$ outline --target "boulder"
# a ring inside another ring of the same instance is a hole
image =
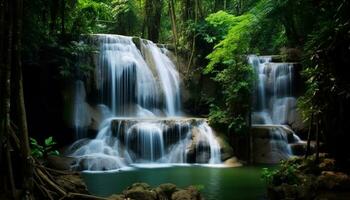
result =
[[[201,200],[203,199],[200,194],[198,190],[195,187],[191,186],[186,189],[182,190],[180,190],[176,192],[172,195],[171,200]]]
[[[227,141],[228,141],[228,138],[226,137],[222,134],[221,134],[216,137],[216,138],[220,146],[221,158],[222,161],[224,161],[230,158],[234,155],[234,153],[233,149]]]
[[[326,171],[322,171],[320,176],[317,178],[317,182],[319,186],[319,188],[330,189],[350,189],[350,176],[342,172]]]
[[[242,162],[241,164],[236,157],[232,157],[224,161],[224,165],[228,167],[238,167],[242,166]]]
[[[67,192],[80,193],[84,194],[88,194],[87,188],[83,180],[79,174],[77,173],[71,174],[62,175],[55,177],[55,181],[59,184],[59,186]]]
[[[48,167],[53,168],[51,169],[62,170],[69,170],[71,169],[71,165],[75,162],[76,162],[76,159],[71,157],[63,156],[59,156],[49,155],[46,160],[47,162]]]
[[[177,190],[178,192],[177,186],[171,183],[167,183],[159,185],[156,189],[156,191],[159,197],[159,199],[171,199],[172,194],[176,192]]]
[[[321,164],[320,162],[318,166],[321,172],[322,171],[334,171],[336,167],[335,168],[336,161],[334,159],[330,158],[323,158]]]
[[[157,193],[153,190],[151,188],[148,184],[144,183],[135,183],[124,191],[123,193],[126,198],[128,198],[138,200],[157,200]]]
[[[125,200],[126,199],[124,195],[114,195],[116,194],[112,195],[106,199],[110,200]]]

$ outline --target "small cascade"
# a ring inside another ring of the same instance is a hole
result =
[[[99,46],[99,53],[97,71],[97,78],[100,103],[99,108],[102,118],[96,139],[80,139],[72,145],[69,151],[72,156],[76,158],[76,163],[71,167],[81,170],[111,170],[135,164],[156,163],[200,163],[221,164],[220,146],[212,130],[205,119],[182,117],[180,94],[180,76],[174,64],[166,54],[167,50],[159,47],[151,41],[140,39],[141,45],[135,45],[131,37],[100,34],[91,36],[96,38]],[[79,82],[76,100],[85,104],[85,94],[83,82]],[[84,117],[81,113],[75,117],[77,122]],[[79,107],[82,111],[88,108]],[[137,47],[141,47],[141,52]]]
[[[158,93],[159,89],[151,71],[142,56],[140,52],[132,41],[131,37],[111,35],[103,35],[97,35],[100,45],[100,55],[98,69],[98,79],[101,102],[109,107],[115,116],[135,116],[141,113],[145,114],[144,109],[151,111],[158,106]]]
[[[86,94],[84,82],[78,79],[75,83],[75,92],[74,111],[73,115],[74,113],[73,119],[75,131],[75,138],[77,139],[81,139],[85,137],[86,137],[87,128],[86,127],[89,123],[89,119],[88,106],[85,101],[86,97]]]
[[[164,52],[167,49],[163,48],[159,48],[152,42],[148,40],[142,40],[142,49],[146,59],[151,66],[155,66],[156,70],[157,71],[164,94],[166,110],[167,116],[174,116],[179,115],[180,105],[180,89],[179,84],[180,86],[179,80],[180,82],[179,74],[174,64]]]
[[[253,67],[257,75],[256,88],[253,103],[252,123],[253,129],[269,129],[269,141],[270,149],[263,154],[271,153],[275,156],[270,156],[273,161],[271,162],[277,162],[281,159],[285,159],[292,155],[292,152],[289,143],[300,142],[298,138],[288,126],[291,122],[296,114],[296,99],[293,95],[293,72],[294,68],[292,63],[274,63],[271,56],[260,56],[252,55],[248,57],[249,64]],[[292,137],[288,137],[288,135],[292,135]]]

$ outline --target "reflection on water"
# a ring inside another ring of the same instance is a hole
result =
[[[218,168],[213,168],[198,166],[184,166],[170,167],[166,166],[163,168],[129,168],[124,170],[111,172],[101,172],[97,173],[93,172],[84,172],[83,175],[89,190],[93,194],[103,196],[108,196],[115,193],[120,193],[127,187],[136,182],[144,182],[154,187],[164,183],[173,183],[180,187],[186,187],[190,185],[196,185],[202,188],[201,192],[207,200],[259,200],[264,199],[265,193],[265,186],[261,178],[261,167]]]

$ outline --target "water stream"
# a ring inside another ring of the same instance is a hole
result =
[[[276,153],[280,155],[279,157],[285,159],[292,155],[292,152],[289,143],[294,142],[292,143],[300,142],[299,138],[288,125],[293,119],[295,115],[296,99],[293,93],[293,75],[294,67],[293,63],[286,63],[272,62],[272,56],[260,56],[252,55],[248,57],[249,64],[253,67],[257,76],[256,86],[253,104],[252,123],[253,128],[266,129],[270,130],[271,139],[269,143],[271,147],[271,152],[272,154]],[[288,133],[292,135],[293,141],[289,141]]]
[[[75,142],[70,148],[71,156],[78,158],[73,168],[84,170],[112,170],[135,164],[153,163],[157,164],[166,163],[200,163],[221,164],[220,146],[213,131],[205,119],[184,117],[181,108],[180,76],[174,64],[166,54],[166,48],[160,48],[152,42],[147,40],[140,40],[140,51],[130,37],[115,35],[98,34],[91,37],[96,37],[99,45],[99,54],[97,70],[97,79],[102,115],[102,121],[96,138],[92,140],[86,139],[81,139]],[[85,93],[83,81],[77,81],[74,123],[82,130],[81,120],[87,115],[85,103]]]

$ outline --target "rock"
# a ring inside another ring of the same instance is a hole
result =
[[[58,176],[55,178],[55,180],[59,185],[62,188],[66,191],[69,192],[80,193],[84,194],[88,194],[87,188],[83,180],[79,174],[66,174],[68,175],[64,175]]]
[[[318,166],[320,170],[321,171],[331,171],[335,170],[335,160],[330,158],[323,158],[321,164],[320,162]]]
[[[302,132],[308,129],[306,125],[303,121],[301,116],[296,107],[289,113],[288,118],[288,123],[295,132]]]
[[[290,144],[290,145],[293,155],[300,156],[305,155],[306,150],[307,146],[307,144],[305,143],[293,143],[295,144]],[[312,150],[311,153],[313,152]]]
[[[227,141],[228,141],[228,137],[227,139],[223,134],[219,134],[216,138],[220,146],[221,158],[222,161],[224,161],[232,157],[233,157],[234,153],[233,149]]]
[[[224,162],[224,166],[225,165],[229,167],[238,167],[242,166],[242,163],[239,162],[236,157],[232,157],[228,159]]]
[[[76,159],[71,157],[61,156],[57,156],[49,155],[46,160],[47,162],[48,167],[49,167],[53,169],[60,170],[69,170],[71,169],[71,165],[75,162],[76,162]]]
[[[331,189],[350,189],[350,179],[348,175],[342,172],[326,171],[322,171],[320,176],[317,178],[317,182],[320,188]]]
[[[125,196],[123,195],[112,195],[106,199],[110,200],[125,200]]]
[[[282,57],[282,60],[286,62],[297,62],[301,60],[302,56],[302,51],[300,49],[294,48],[285,48],[285,47],[280,49],[280,53]]]
[[[171,200],[201,200],[202,198],[200,194],[197,189],[192,186],[191,186],[184,190],[180,190],[176,192],[172,195]]]
[[[192,163],[196,162],[197,163],[206,163],[209,161],[210,157],[210,148],[209,143],[202,139],[200,131],[197,127],[193,127],[191,131],[192,131],[192,135],[191,142],[187,145],[186,149],[188,162]]]
[[[126,190],[123,193],[126,198],[129,198],[137,200],[157,200],[157,193],[153,190],[151,188],[148,184],[144,183],[136,183],[134,184]]]
[[[159,197],[159,199],[171,199],[172,194],[178,190],[176,185],[169,183],[165,183],[167,184],[162,184],[157,187],[156,190],[157,193]]]

